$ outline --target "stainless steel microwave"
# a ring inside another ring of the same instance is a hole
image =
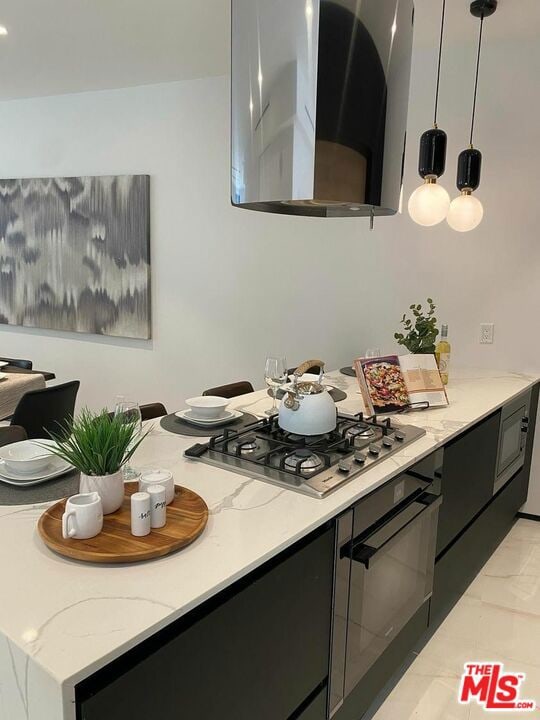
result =
[[[494,494],[498,492],[524,465],[530,411],[531,395],[530,391],[521,395],[502,409],[499,436],[497,467],[494,485]]]

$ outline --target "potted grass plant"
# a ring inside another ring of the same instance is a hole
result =
[[[77,417],[64,425],[58,433],[49,433],[57,446],[51,450],[54,454],[74,466],[80,473],[80,493],[96,492],[101,496],[104,514],[109,514],[119,509],[122,504],[124,496],[124,486],[122,468],[130,459],[148,433],[140,434],[140,422],[127,420],[120,416],[111,416],[106,410],[96,413],[84,408]]]

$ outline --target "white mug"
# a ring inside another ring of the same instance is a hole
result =
[[[101,532],[103,525],[103,511],[101,499],[97,492],[78,494],[68,498],[62,518],[62,533],[64,538],[87,539],[91,538],[97,535]]]
[[[175,492],[174,479],[172,474],[170,471],[163,469],[152,469],[142,473],[139,479],[139,491],[143,492],[147,492],[152,485],[161,485],[165,488],[166,494],[166,503],[169,504],[173,501]]]

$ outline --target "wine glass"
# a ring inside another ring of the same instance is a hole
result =
[[[288,376],[286,358],[282,357],[269,357],[266,359],[265,370],[265,381],[272,391],[273,404],[271,408],[265,411],[265,414],[272,416],[278,413],[276,402],[277,391],[282,386],[288,382]]]
[[[381,357],[381,353],[380,348],[368,348],[365,353],[364,357],[367,358],[374,358]]]
[[[138,437],[142,431],[142,418],[139,405],[135,402],[125,400],[123,397],[119,397],[115,407],[114,416],[120,418],[124,423],[135,424],[136,434],[131,444],[136,442]],[[123,466],[123,472],[124,480],[133,480],[137,478],[139,474],[134,468],[127,464]]]

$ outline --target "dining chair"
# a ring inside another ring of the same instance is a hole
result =
[[[33,370],[33,362],[30,360],[9,358],[5,357],[0,357],[0,362],[8,362],[11,366],[20,368],[26,370]]]
[[[0,427],[0,447],[13,443],[22,441],[27,439],[27,434],[24,428],[20,426],[6,426],[4,427]]]
[[[73,417],[76,399],[80,384],[77,380],[46,388],[30,391],[24,394],[17,405],[11,419],[11,425],[22,426],[30,439],[39,438],[48,438],[50,432],[59,432]]]
[[[158,418],[164,416],[168,414],[167,410],[162,403],[151,403],[147,404],[140,405],[141,417],[142,421]]]
[[[254,392],[254,389],[252,385],[249,381],[241,381],[208,389],[203,392],[203,396],[216,396],[226,398],[230,398]]]
[[[144,423],[144,421],[157,418],[162,417],[168,414],[168,411],[162,403],[156,402],[158,403],[151,403],[140,405],[139,407],[141,414],[141,419]],[[115,416],[115,411],[111,411],[107,413],[111,419]]]

